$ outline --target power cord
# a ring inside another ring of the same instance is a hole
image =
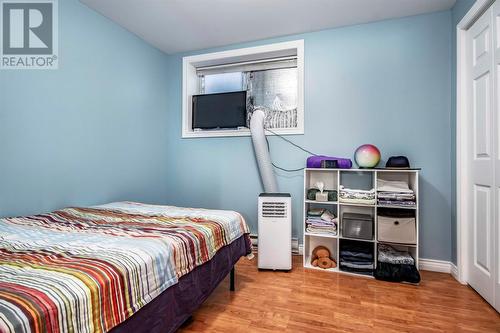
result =
[[[318,155],[310,151],[296,144],[288,139],[277,133],[269,129],[265,128],[265,130],[279,137],[283,140],[301,150],[311,155],[316,156]],[[272,162],[273,167],[286,172],[296,172],[301,171],[305,169],[305,167],[294,169],[288,169],[281,167],[277,165]],[[265,136],[268,149],[269,153],[270,151],[270,147],[269,142],[267,136]]]
[[[298,145],[281,135],[267,128],[265,128],[265,130],[279,137],[283,140],[296,147],[311,155],[316,156],[318,155]]]

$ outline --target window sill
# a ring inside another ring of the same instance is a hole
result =
[[[220,137],[236,137],[251,136],[251,133],[249,129],[243,129],[233,130],[227,129],[229,130],[215,130],[187,131],[183,131],[182,138],[197,138]],[[304,128],[295,128],[293,129],[273,129],[273,132],[280,135],[304,135]],[[266,131],[266,135],[274,136],[274,134]]]

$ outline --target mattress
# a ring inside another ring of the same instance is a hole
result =
[[[177,284],[180,278],[212,259],[217,251],[243,236],[248,237],[248,228],[242,216],[236,212],[148,205],[129,202],[122,202],[87,208],[67,208],[50,213],[31,216],[0,219],[0,332],[107,332],[130,317],[168,288]]]
[[[180,278],[178,283],[170,287],[128,319],[111,330],[110,333],[172,333],[176,331],[210,295],[219,284],[229,273],[239,259],[243,256],[250,254],[252,249],[250,241],[248,237],[243,236],[221,249],[220,249],[212,259]],[[194,317],[196,321],[196,313]]]

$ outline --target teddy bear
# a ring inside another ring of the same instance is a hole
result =
[[[312,258],[311,262],[312,266],[317,267],[324,268],[322,269],[334,268],[337,266],[336,261],[330,258],[330,253],[329,249],[324,246],[318,246],[313,250],[312,254]]]

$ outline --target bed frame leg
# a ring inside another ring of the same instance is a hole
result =
[[[230,291],[235,291],[235,285],[234,281],[235,277],[235,270],[234,265],[230,272]]]

